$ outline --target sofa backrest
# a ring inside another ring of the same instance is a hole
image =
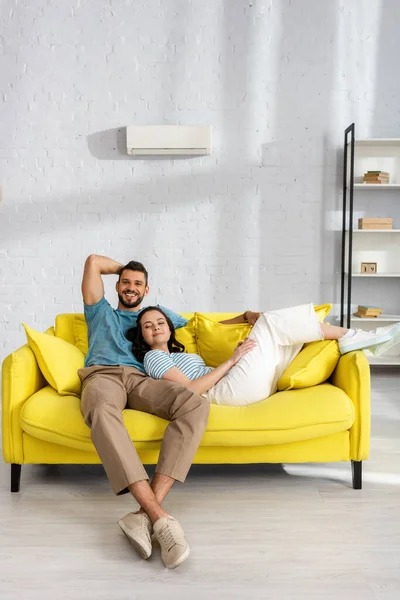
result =
[[[55,321],[55,336],[61,338],[70,343],[75,345],[86,355],[88,351],[88,337],[87,326],[84,315],[83,313],[68,313],[57,315]],[[235,317],[240,313],[217,313],[204,313],[204,315],[214,320],[219,321]],[[191,319],[194,315],[194,313],[180,313],[184,318]]]
[[[86,337],[86,350],[83,354],[87,354],[87,325],[83,313],[68,313],[56,316],[55,331],[56,336],[76,346],[80,347],[79,343],[81,342],[83,333]]]

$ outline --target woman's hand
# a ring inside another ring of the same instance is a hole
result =
[[[245,321],[251,325],[254,326],[254,325],[258,319],[263,313],[261,312],[254,312],[249,310],[244,313],[245,317]]]
[[[244,340],[239,342],[231,358],[232,366],[236,364],[243,356],[255,348],[256,344],[255,340],[248,338]]]

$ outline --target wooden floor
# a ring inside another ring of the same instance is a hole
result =
[[[364,488],[361,492],[351,489],[350,464],[229,467],[194,467],[184,485],[176,484],[167,502],[167,510],[181,521],[192,549],[190,559],[175,571],[169,571],[162,565],[158,548],[146,563],[137,556],[115,522],[136,506],[128,496],[114,497],[101,467],[23,467],[21,493],[9,494],[9,466],[0,463],[0,600],[70,600],[91,599],[102,600],[243,599],[400,600],[400,369],[373,371],[372,457],[364,464]]]

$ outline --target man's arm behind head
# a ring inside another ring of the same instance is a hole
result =
[[[109,258],[103,256],[92,254],[87,258],[85,262],[82,283],[81,287],[84,303],[88,305],[93,305],[100,301],[104,295],[104,286],[102,278],[102,275],[109,274],[118,274],[123,265]]]

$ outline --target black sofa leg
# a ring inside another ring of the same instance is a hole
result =
[[[362,461],[351,461],[352,465],[352,473],[353,489],[362,489]]]
[[[11,464],[11,492],[19,492],[20,488],[21,469],[21,465],[19,464]]]

